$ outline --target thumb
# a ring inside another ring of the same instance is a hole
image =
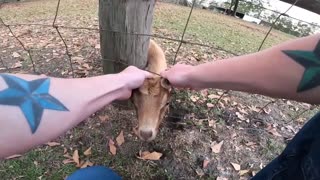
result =
[[[152,78],[153,75],[149,72],[145,71],[144,70],[145,74],[145,78]]]
[[[161,72],[160,71],[160,75],[165,78],[167,78],[168,74],[168,70],[166,70]]]

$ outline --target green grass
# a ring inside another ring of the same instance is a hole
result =
[[[195,42],[206,43],[221,47],[232,52],[240,54],[248,53],[257,51],[269,28],[248,23],[242,20],[220,14],[205,10],[199,9],[195,9],[192,14],[186,33],[185,39]],[[1,10],[0,15],[8,24],[29,22],[36,23],[42,23],[51,24],[54,18],[57,2],[53,0],[27,2],[19,4],[6,6]],[[89,1],[83,0],[71,0],[67,1],[61,1],[57,23],[72,26],[81,26],[86,27],[94,25],[98,25],[98,1],[90,0]],[[177,39],[181,38],[182,33],[184,28],[190,11],[190,7],[185,7],[169,4],[161,4],[156,5],[153,28],[157,30],[164,31]],[[263,47],[264,48],[280,43],[294,37],[278,31],[273,30]]]

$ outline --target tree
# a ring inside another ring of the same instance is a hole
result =
[[[105,74],[119,72],[125,68],[127,64],[136,66],[140,68],[145,68],[147,61],[147,55],[149,43],[149,36],[135,35],[138,34],[151,34],[151,27],[153,19],[153,15],[155,0],[99,0],[99,17],[100,35],[101,53],[103,61],[103,70]]]

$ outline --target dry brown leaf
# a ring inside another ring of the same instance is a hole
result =
[[[163,154],[155,151],[151,153],[149,152],[150,153],[145,152],[141,154],[143,155],[141,157],[137,157],[140,159],[145,160],[159,160],[161,157],[162,155]]]
[[[216,180],[229,180],[227,178],[223,177],[217,177]]]
[[[63,156],[70,159],[73,159],[73,157],[72,157],[68,154],[64,154]]]
[[[92,153],[92,148],[90,146],[85,152],[84,150],[84,155],[87,156],[91,155]]]
[[[12,159],[17,158],[23,156],[19,154],[14,154],[16,155],[12,155],[5,158],[5,159],[9,160],[7,159]]]
[[[213,127],[215,123],[215,121],[214,120],[210,120],[208,121],[209,127]]]
[[[214,107],[214,104],[211,103],[207,103],[207,107],[210,108]]]
[[[264,108],[263,110],[266,114],[270,114],[271,113],[271,109],[267,108]]]
[[[89,166],[93,166],[93,163],[87,160],[87,161],[82,164],[80,168],[85,168]]]
[[[236,113],[237,117],[241,120],[243,121],[247,119],[241,114],[242,113],[236,112]]]
[[[105,116],[99,116],[99,118],[102,123],[106,122],[109,118],[109,116],[107,115],[103,115]]]
[[[113,144],[115,144],[113,140],[111,139],[109,139],[109,149],[112,155],[116,155],[116,151],[117,149],[115,145]]]
[[[251,171],[249,170],[240,170],[239,173],[240,176],[242,176],[248,173],[249,172]]]
[[[206,159],[203,161],[203,168],[206,168],[208,165],[210,161]]]
[[[272,127],[271,123],[270,125],[269,123],[268,126],[266,130],[273,135],[280,137],[282,137],[282,135],[277,132],[276,128]]]
[[[75,165],[78,166],[80,165],[79,155],[78,150],[75,150],[72,157],[73,161],[77,164]]]
[[[199,98],[200,97],[195,96],[191,96],[190,98],[192,102],[196,102]]]
[[[251,108],[249,109],[255,112],[260,112],[260,108],[259,110],[256,106],[252,106],[248,107]]]
[[[116,141],[119,147],[120,146],[125,142],[125,141],[122,129],[121,131],[117,138],[116,137]]]
[[[58,146],[61,144],[57,142],[48,142],[47,145],[51,147]]]
[[[221,91],[217,92],[217,94],[221,96],[222,94],[223,96],[224,92],[219,92]]]
[[[221,96],[215,94],[211,94],[207,97],[210,99],[219,99]]]
[[[13,52],[12,56],[15,58],[21,57],[19,53],[15,52]]]
[[[196,171],[197,175],[201,177],[201,176],[205,175],[204,171],[202,169],[198,168],[194,171]]]
[[[216,153],[220,153],[222,145],[223,145],[223,141],[222,141],[219,143],[213,142],[211,146],[212,152]]]
[[[22,66],[21,62],[18,62],[14,64],[14,66],[13,64],[11,68],[18,68],[22,67]]]
[[[95,47],[96,49],[100,49],[100,44],[96,44]]]
[[[242,168],[241,167],[239,164],[235,163],[231,163],[231,164],[236,171],[238,171]]]
[[[85,63],[81,65],[88,70],[91,70],[92,68],[89,64]]]
[[[254,142],[249,142],[244,145],[249,146],[253,146],[257,144]]]
[[[244,109],[238,107],[239,112],[241,112],[243,114],[248,114],[246,115],[250,114]]]
[[[75,162],[71,159],[65,159],[64,161],[63,159],[63,164],[67,164]]]
[[[64,154],[68,153],[67,152],[67,148],[64,147],[63,155]]]

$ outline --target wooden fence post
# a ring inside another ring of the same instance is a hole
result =
[[[136,66],[140,68],[145,68],[147,61],[147,55],[150,37],[141,35],[131,35],[134,34],[150,34],[152,26],[154,8],[156,0],[99,0],[99,16],[100,36],[101,52],[103,63],[103,70],[105,74],[114,73],[119,72],[125,68],[127,64]]]

